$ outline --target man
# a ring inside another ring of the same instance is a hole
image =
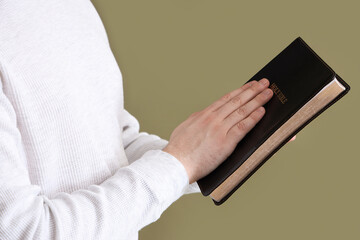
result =
[[[169,142],[154,135],[139,131],[139,123],[124,107],[123,99],[122,76],[110,48],[105,30],[97,13],[89,0],[35,0],[31,1],[11,0],[1,0],[0,5],[0,149],[0,239],[136,239],[141,228],[157,220],[165,209],[185,193],[199,192],[196,181],[219,165],[231,153],[237,142],[266,114],[261,106],[271,98],[272,92],[267,88],[269,83],[266,79],[255,81],[231,92],[205,109],[192,115],[175,129]]]

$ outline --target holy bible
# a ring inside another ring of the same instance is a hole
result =
[[[327,65],[309,46],[301,37],[298,37],[276,56],[247,82],[267,78],[274,93],[272,98],[264,106],[266,112],[262,119],[256,125],[238,144],[230,156],[212,172],[197,182],[203,195],[210,196],[216,205],[221,205],[275,153],[296,134],[325,110],[346,94],[350,90],[350,86]]]

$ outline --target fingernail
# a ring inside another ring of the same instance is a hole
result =
[[[272,92],[272,90],[270,89],[266,89],[264,92],[265,95],[270,95]]]
[[[262,85],[266,85],[268,82],[269,81],[265,78],[263,78],[263,79],[259,81]]]

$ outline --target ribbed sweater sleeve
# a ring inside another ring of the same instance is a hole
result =
[[[17,128],[16,114],[6,96],[0,91],[0,239],[127,239],[147,224],[157,220],[165,209],[182,195],[188,185],[188,177],[184,168],[180,162],[171,155],[160,150],[152,150],[148,151],[136,161],[126,167],[118,169],[115,174],[98,185],[91,185],[86,188],[69,193],[59,192],[54,197],[49,197],[41,193],[42,189],[37,185],[31,184],[27,167],[26,160],[21,147],[21,136]]]
[[[131,114],[125,109],[123,109],[122,121],[123,123],[123,141],[125,152],[127,156],[129,163],[131,163],[138,159],[146,152],[150,150],[156,150],[154,149],[162,150],[168,143],[168,141],[159,137],[159,136],[145,132],[140,132],[140,125],[138,120]],[[199,193],[200,191],[198,184],[194,182],[186,189],[185,194],[194,193]]]

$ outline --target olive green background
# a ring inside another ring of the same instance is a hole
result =
[[[359,92],[360,60],[360,30],[359,1],[274,1],[150,0],[93,0],[94,4],[102,19],[108,34],[111,46],[123,75],[125,106],[140,122],[141,130],[168,139],[173,129],[192,113],[201,110],[226,93],[242,85],[299,35],[352,87],[349,93],[299,133],[295,142],[289,143],[278,152],[222,206],[215,206],[210,199],[199,194],[184,195],[165,211],[159,220],[140,231],[140,239],[168,240],[187,239],[248,239],[328,239],[360,239],[360,182],[359,131],[360,115],[359,110],[360,96]]]

